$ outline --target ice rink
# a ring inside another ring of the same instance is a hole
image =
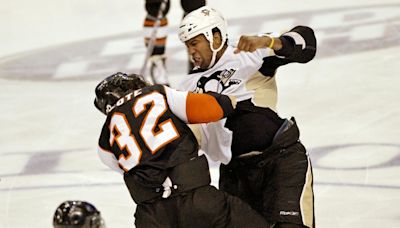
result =
[[[138,72],[142,65],[145,52],[142,35],[142,25],[145,14],[143,1],[77,0],[39,0],[33,1],[21,0],[3,1],[0,7],[0,125],[0,228],[36,228],[51,227],[54,210],[63,200],[85,200],[93,203],[100,210],[109,228],[121,228],[134,227],[134,205],[120,175],[110,170],[100,162],[96,154],[97,140],[105,117],[93,107],[94,89],[99,80],[117,71]],[[279,97],[278,109],[282,117],[295,116],[301,131],[301,139],[308,149],[314,166],[316,225],[320,228],[356,228],[375,227],[400,228],[400,66],[400,12],[400,0],[321,1],[313,0],[252,1],[208,0],[209,4],[223,13],[228,21],[229,39],[234,40],[241,34],[288,30],[298,24],[310,26],[315,30],[318,44],[317,55],[309,64],[292,64],[280,68],[277,74]],[[186,73],[186,52],[179,40],[176,32],[182,13],[179,1],[172,0],[167,51],[169,76],[173,87]],[[217,168],[212,166],[214,184],[217,179]]]

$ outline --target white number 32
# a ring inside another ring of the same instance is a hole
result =
[[[154,154],[161,148],[175,139],[179,138],[179,134],[176,129],[176,128],[171,119],[167,119],[159,124],[159,119],[167,110],[167,104],[163,95],[157,92],[154,92],[141,97],[136,100],[132,108],[133,115],[136,118],[147,110],[145,106],[149,104],[151,105],[142,122],[139,132],[143,141],[152,154]],[[111,146],[116,142],[121,150],[127,149],[128,155],[121,154],[118,159],[119,164],[127,171],[136,166],[140,161],[142,155],[142,151],[136,140],[125,114],[121,113],[115,112],[111,118],[111,121],[109,126],[110,132],[110,137],[109,141]],[[159,130],[155,132],[156,125]]]

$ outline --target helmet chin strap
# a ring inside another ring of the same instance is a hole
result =
[[[192,54],[191,56],[190,54],[189,58],[190,62],[194,64],[195,62]],[[200,69],[200,66],[194,65],[193,69],[191,70],[196,70]]]
[[[220,51],[224,45],[225,42],[221,42],[221,45],[216,49],[213,48],[213,42],[211,39],[209,43],[210,45],[210,49],[212,50],[213,54],[212,53],[212,58],[209,65],[207,69],[209,69],[214,65],[216,60],[216,56],[219,50]]]

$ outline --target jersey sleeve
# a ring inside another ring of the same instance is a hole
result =
[[[186,91],[179,91],[166,86],[164,86],[167,102],[169,107],[174,114],[179,118],[186,123],[190,123],[187,116],[186,111],[186,102],[188,94],[188,92]]]
[[[99,146],[98,147],[98,155],[101,161],[107,166],[117,172],[123,174],[124,171],[119,167],[119,165],[118,160],[117,160],[112,152],[104,149]]]
[[[203,94],[199,94],[188,92],[179,91],[172,89],[168,87],[165,87],[166,95],[168,104],[172,112],[182,120],[187,123],[204,123],[213,122],[221,119],[233,113],[234,108],[231,99],[227,96],[223,95],[212,92],[208,92]]]
[[[315,57],[316,51],[316,40],[314,32],[311,28],[304,26],[296,26],[296,27],[287,32],[282,34],[279,38],[282,43],[282,49],[275,51],[275,56],[268,56],[263,59],[263,63],[259,71],[261,73],[265,76],[270,76],[272,77],[275,73],[278,67],[291,63],[295,62],[300,63],[306,63],[310,61]]]
[[[283,45],[281,50],[275,51],[276,55],[284,57],[294,62],[305,63],[313,59],[316,53],[316,38],[313,30],[306,26],[297,26],[287,32],[282,34],[280,38]]]
[[[119,167],[119,163],[115,156],[111,151],[111,149],[109,143],[109,138],[110,132],[107,126],[107,120],[102,129],[100,137],[99,136],[98,147],[97,151],[100,159],[105,165],[114,170],[122,174],[124,171]]]

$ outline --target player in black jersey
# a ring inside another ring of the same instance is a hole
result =
[[[220,13],[211,7],[205,6],[188,14],[182,21],[179,28],[179,34],[181,41],[185,43],[188,51],[193,60],[196,67],[190,74],[183,78],[179,89],[200,92],[214,91],[222,94],[235,96],[237,100],[237,106],[233,115],[221,121],[201,126],[201,147],[212,159],[221,161],[220,171],[219,188],[243,199],[263,215],[276,228],[301,227],[314,227],[314,216],[313,179],[310,161],[305,148],[299,140],[299,131],[294,118],[281,118],[276,111],[277,95],[277,87],[275,79],[275,74],[279,67],[291,63],[306,63],[314,58],[316,51],[316,40],[313,30],[306,26],[297,26],[280,35],[265,34],[246,36],[241,37],[236,47],[229,45],[226,25],[226,21]]]
[[[198,155],[198,145],[195,137],[186,123],[202,123],[216,121],[233,113],[234,107],[232,100],[227,96],[211,92],[206,94],[195,94],[188,92],[178,91],[162,85],[150,86],[137,75],[129,75],[118,73],[108,77],[97,85],[96,92],[95,106],[102,112],[107,115],[99,140],[98,152],[101,159],[106,165],[122,174],[126,185],[137,206],[135,214],[135,227],[156,228],[196,227],[200,228],[217,227],[252,227],[256,228],[269,227],[265,219],[249,206],[238,198],[229,195],[210,185],[210,177],[208,164],[206,158]]]

